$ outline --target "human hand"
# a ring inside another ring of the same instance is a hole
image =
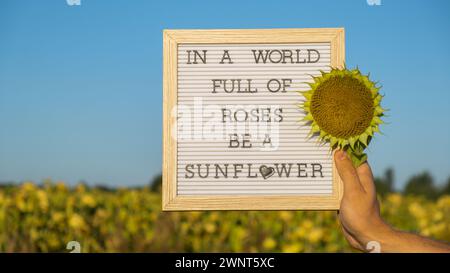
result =
[[[344,186],[344,192],[339,212],[339,218],[344,236],[351,246],[360,250],[365,251],[370,250],[366,248],[368,242],[373,241],[379,241],[393,231],[383,220],[380,215],[380,210],[378,201],[372,172],[368,162],[364,163],[357,168],[354,167],[351,160],[344,151],[338,150],[334,154],[335,164]]]
[[[368,162],[364,163],[357,168],[353,166],[352,162],[345,152],[338,150],[334,154],[335,164],[344,186],[344,192],[339,212],[339,216],[344,236],[351,246],[363,251],[369,251],[368,243],[374,241],[378,243],[381,252],[445,252],[450,253],[450,245],[444,242],[440,242],[412,233],[396,230],[384,222],[380,214],[380,208],[377,199],[376,191],[372,172]]]

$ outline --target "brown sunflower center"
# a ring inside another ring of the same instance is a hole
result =
[[[335,137],[346,138],[362,134],[370,125],[373,116],[374,110],[372,95],[370,89],[359,80],[350,76],[334,76],[319,85],[313,94],[311,101],[311,113],[314,119],[321,129],[327,133]]]

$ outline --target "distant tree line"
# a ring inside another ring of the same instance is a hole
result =
[[[434,179],[430,173],[426,171],[415,175],[409,178],[402,189],[396,189],[395,184],[396,184],[395,179],[394,171],[391,167],[385,170],[384,175],[375,178],[375,183],[378,195],[384,196],[389,193],[393,193],[395,192],[407,195],[413,195],[422,196],[431,199],[436,199],[443,195],[450,195],[450,176],[443,185],[437,185],[434,180]],[[161,192],[162,184],[162,177],[160,173],[152,179],[148,185],[153,192]],[[78,182],[85,185],[88,188],[93,188],[105,191],[113,192],[117,189],[113,186],[103,185],[97,185],[91,186],[85,181]],[[15,187],[19,184],[12,182],[0,181],[0,188],[4,190]],[[138,186],[136,187],[128,187],[139,189],[143,186]],[[46,181],[41,182],[43,183],[47,182],[50,183],[53,181],[50,180]]]
[[[430,173],[426,171],[415,175],[411,177],[407,180],[405,185],[403,189],[398,192],[395,188],[394,171],[392,168],[388,168],[381,177],[376,177],[375,182],[378,194],[383,195],[393,192],[397,192],[409,195],[416,195],[423,196],[430,199],[435,199],[442,195],[450,195],[450,176],[447,180],[445,184],[440,187],[436,185],[434,179]]]

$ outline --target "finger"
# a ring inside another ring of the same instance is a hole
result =
[[[360,182],[362,186],[366,192],[367,193],[373,196],[376,196],[376,190],[374,182],[373,174],[371,170],[370,165],[366,162],[365,162],[356,169],[359,179]]]
[[[344,195],[348,194],[349,195],[360,194],[365,192],[360,182],[357,171],[354,167],[352,162],[345,152],[341,150],[337,150],[334,156],[335,164],[340,177],[343,182],[344,188]]]

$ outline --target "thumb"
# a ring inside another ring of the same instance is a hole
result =
[[[343,182],[344,188],[344,195],[348,195],[359,194],[364,193],[364,190],[362,186],[357,172],[353,165],[351,160],[345,152],[341,150],[337,150],[334,155],[335,165],[340,177]]]

